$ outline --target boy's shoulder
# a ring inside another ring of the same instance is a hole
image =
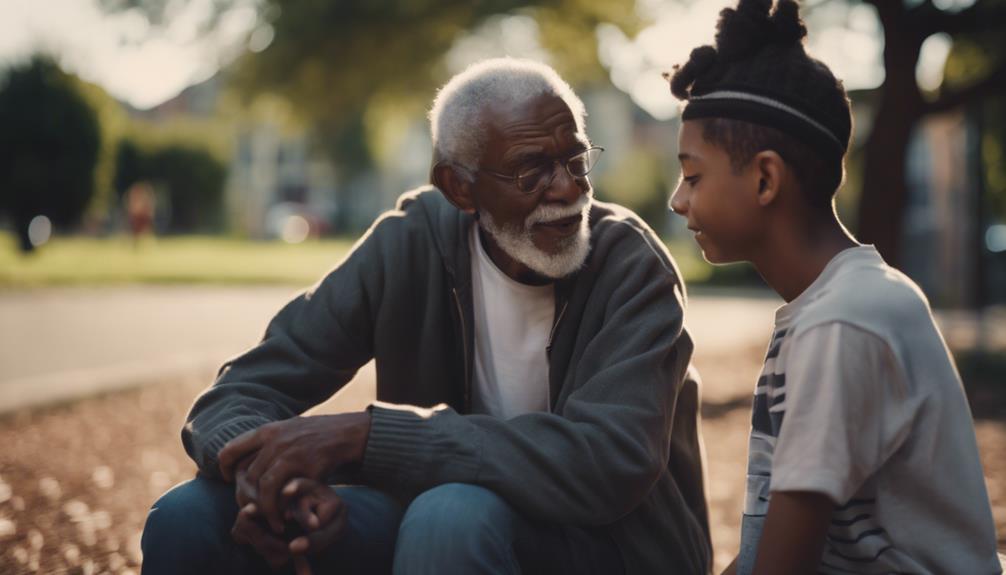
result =
[[[876,334],[886,339],[892,334],[907,329],[932,329],[934,325],[931,311],[927,298],[915,282],[898,270],[888,266],[872,246],[863,246],[849,249],[837,256],[834,268],[826,270],[828,277],[816,289],[814,296],[801,311],[795,321],[794,332],[830,322],[842,322]]]

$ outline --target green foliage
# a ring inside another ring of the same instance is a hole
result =
[[[672,184],[673,180],[667,173],[667,166],[664,159],[658,151],[639,148],[631,148],[626,150],[617,165],[604,172],[597,183],[599,199],[616,202],[635,211],[658,233],[665,231],[669,216],[667,201],[673,189]]]
[[[348,176],[369,166],[371,148],[362,135],[385,131],[372,123],[362,130],[361,121],[374,101],[396,102],[403,108],[426,109],[435,91],[450,75],[443,58],[456,41],[493,15],[521,13],[533,16],[540,25],[542,44],[549,50],[560,73],[574,84],[598,81],[606,76],[598,61],[594,30],[599,22],[612,22],[631,32],[638,25],[632,0],[603,1],[599,0],[492,0],[481,2],[414,0],[383,0],[368,2],[332,2],[328,0],[264,0],[262,7],[263,18],[274,34],[271,45],[259,53],[248,53],[240,61],[233,79],[238,89],[248,95],[281,94],[292,102],[300,117],[310,118],[321,143]]]
[[[273,41],[264,51],[244,57],[238,80],[252,92],[281,92],[295,102],[302,112],[314,118],[326,118],[336,127],[354,118],[374,94],[392,94],[401,99],[428,102],[435,88],[448,78],[441,59],[456,40],[490,16],[524,10],[540,19],[543,41],[552,42],[559,70],[575,82],[597,78],[603,70],[597,61],[594,29],[600,21],[612,21],[627,28],[635,23],[632,1],[562,0],[531,2],[524,0],[494,0],[478,2],[415,0],[384,0],[368,2],[332,2],[325,0],[266,0],[263,12],[268,19],[272,15]]]
[[[1001,83],[973,105],[981,108],[981,157],[987,204],[993,218],[1006,221],[1006,102],[1006,86]],[[955,39],[953,46],[945,64],[943,90],[959,90],[992,73],[997,67],[1006,65],[1006,46],[1001,41],[1001,35],[991,35],[985,30]]]
[[[96,114],[82,95],[78,84],[49,57],[36,56],[27,63],[10,69],[0,83],[0,170],[0,209],[11,217],[20,236],[22,249],[29,251],[32,247],[27,235],[27,225],[35,215],[45,215],[58,225],[72,225],[79,219],[95,191],[95,173],[101,142],[101,132]]]
[[[222,209],[223,193],[226,176],[226,167],[205,150],[175,144],[155,152],[148,159],[151,178],[155,183],[160,183],[167,188],[171,203],[171,223],[169,232],[219,231],[222,227]]]

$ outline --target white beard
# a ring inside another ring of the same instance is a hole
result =
[[[565,277],[579,270],[585,261],[590,249],[590,234],[588,216],[592,195],[588,190],[575,204],[565,206],[540,204],[525,220],[522,229],[512,226],[498,226],[487,212],[480,213],[479,224],[494,240],[507,255],[543,276],[554,279]],[[561,242],[559,252],[550,254],[539,249],[533,242],[531,231],[533,224],[552,221],[572,216],[578,214],[582,216],[578,231]]]

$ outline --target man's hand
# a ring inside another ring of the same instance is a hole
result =
[[[254,453],[248,455],[239,461],[235,466],[234,474],[235,492],[236,501],[239,508],[243,508],[250,503],[257,503],[257,486],[250,483],[247,478],[247,469],[254,460]]]
[[[239,462],[251,455],[252,459],[245,472],[239,492],[253,494],[258,511],[265,517],[274,533],[279,534],[283,529],[283,514],[278,491],[293,478],[323,479],[344,465],[362,461],[370,428],[370,414],[365,412],[343,414],[301,417],[268,424],[233,439],[218,454],[221,475],[228,481],[234,481]]]
[[[347,507],[331,487],[315,480],[298,478],[287,484],[282,491],[282,497],[287,516],[297,522],[304,534],[293,539],[289,544],[289,551],[294,554],[313,554],[323,551],[342,536],[347,522]]]
[[[270,532],[260,515],[256,504],[250,503],[241,508],[231,532],[232,537],[237,543],[250,545],[259,555],[263,557],[273,570],[278,569],[290,561],[291,555],[288,542]]]

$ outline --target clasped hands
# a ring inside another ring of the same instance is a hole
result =
[[[305,556],[323,551],[340,537],[345,526],[347,511],[345,505],[324,481],[339,469],[362,461],[370,428],[369,412],[299,417],[267,424],[241,435],[227,443],[218,455],[221,476],[227,481],[234,483],[239,512],[232,531],[235,541],[250,545],[275,569],[292,560],[299,574],[311,573]]]

